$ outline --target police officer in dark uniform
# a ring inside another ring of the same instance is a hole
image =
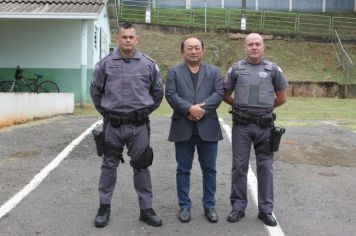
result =
[[[137,191],[140,210],[140,220],[152,226],[162,226],[162,221],[152,208],[152,190],[150,172],[148,167],[152,162],[153,154],[150,145],[150,139],[149,114],[159,106],[163,97],[163,91],[162,80],[157,66],[151,58],[135,49],[137,42],[137,37],[135,27],[130,23],[123,23],[120,27],[117,35],[118,45],[118,49],[97,63],[94,70],[93,79],[91,86],[91,95],[95,106],[98,112],[102,114],[104,118],[104,156],[101,167],[101,173],[99,183],[100,206],[95,219],[95,227],[104,227],[109,223],[111,202],[113,192],[116,184],[117,176],[117,169],[119,162],[123,160],[122,155],[125,144],[128,150],[128,154],[131,158],[130,164],[133,168],[135,192]]]
[[[264,222],[264,224],[271,226],[276,226],[277,222],[273,215],[273,177],[272,173],[273,153],[270,143],[275,118],[273,112],[274,108],[281,105],[286,102],[288,82],[279,66],[263,58],[264,47],[265,49],[263,38],[258,33],[250,33],[245,40],[245,52],[246,58],[233,64],[228,70],[224,83],[225,94],[224,101],[232,106],[233,123],[232,134],[232,151],[233,155],[232,174],[231,193],[230,198],[232,209],[227,219],[230,222],[238,222],[241,218],[245,216],[245,211],[247,204],[247,176],[251,146],[253,143],[256,156],[258,191],[258,218]],[[234,97],[231,96],[234,91]]]

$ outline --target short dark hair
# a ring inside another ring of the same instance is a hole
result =
[[[186,38],[182,41],[181,46],[181,52],[184,52],[184,45],[186,40],[191,38],[195,38],[199,41],[200,41],[202,48],[203,50],[204,48],[204,44],[202,40],[198,38],[194,37],[189,37],[187,38]]]
[[[119,27],[118,33],[120,30],[121,29],[128,29],[135,28],[133,24],[129,22],[126,22],[122,23]]]

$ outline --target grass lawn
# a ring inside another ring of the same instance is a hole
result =
[[[221,70],[223,76],[231,64],[239,59],[244,58],[243,39],[235,40],[230,39],[228,33],[217,33],[213,32],[203,33],[179,34],[171,34],[140,29],[138,29],[138,48],[142,51],[146,53],[156,61],[160,68],[163,80],[166,79],[167,70],[174,65],[182,62],[180,51],[180,44],[182,40],[189,36],[193,36],[198,37],[204,41],[204,61],[211,64],[218,66]],[[288,81],[333,81],[343,83],[345,76],[344,70],[339,63],[335,53],[333,47],[330,43],[310,42],[303,42],[280,40],[265,40],[266,46],[265,57],[270,60],[280,65],[286,75]],[[353,61],[356,61],[356,45],[344,45],[346,50]],[[356,79],[353,83],[356,83]]]
[[[286,126],[314,125],[316,121],[328,121],[338,123],[339,125],[352,130],[356,130],[356,99],[343,99],[309,98],[293,98],[289,98],[287,103],[280,107],[275,109],[277,116],[277,123]],[[170,117],[172,113],[172,110],[164,98],[161,105],[152,115],[157,115]],[[92,105],[85,108],[75,107],[75,115],[96,115],[100,117]],[[219,107],[218,110],[219,115],[225,120],[230,120],[231,115],[228,113],[229,107],[224,101]]]

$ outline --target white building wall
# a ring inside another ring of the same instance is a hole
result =
[[[90,41],[89,45],[87,46],[91,48],[91,55],[89,52],[88,56],[88,60],[92,60],[88,63],[88,68],[93,68],[98,61],[109,53],[109,48],[111,40],[111,35],[109,21],[106,6],[101,13],[98,20],[94,21],[89,27],[89,30],[91,35],[89,35]],[[90,66],[93,65],[93,67]]]
[[[68,114],[74,112],[74,93],[0,93],[0,101],[3,103],[0,107],[0,128],[1,128],[18,123],[24,122],[38,118],[44,118],[54,116],[60,114]]]
[[[1,34],[0,41],[0,67],[14,68],[18,65],[25,68],[80,68],[81,49],[80,44],[81,24],[81,20],[70,20],[16,19],[0,19],[0,30]]]

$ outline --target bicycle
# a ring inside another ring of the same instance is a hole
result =
[[[59,93],[59,86],[55,83],[51,81],[44,81],[40,82],[40,80],[44,76],[36,73],[33,74],[37,77],[35,78],[28,78],[24,77],[23,73],[23,69],[21,69],[18,65],[16,68],[14,80],[9,80],[0,82],[0,92],[22,92],[24,86],[26,86],[26,89],[30,91],[30,92],[45,93]],[[21,84],[23,85],[21,88]]]

